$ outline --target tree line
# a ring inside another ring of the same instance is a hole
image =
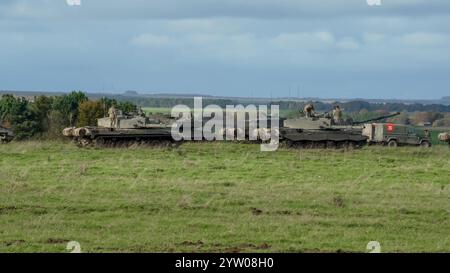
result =
[[[117,108],[125,112],[131,112],[136,111],[136,104],[125,101],[118,101],[115,99],[103,98],[96,100],[89,100],[86,94],[80,91],[74,91],[66,95],[58,96],[37,96],[32,100],[7,94],[2,95],[0,99],[0,122],[3,127],[10,128],[15,132],[17,139],[26,139],[34,137],[53,138],[57,138],[61,136],[61,129],[74,126],[95,126],[98,118],[107,116],[109,108],[113,105]]]
[[[397,112],[431,112],[450,113],[450,105],[436,104],[425,104],[415,103],[411,104],[391,102],[392,103],[376,103],[358,100],[343,102],[304,101],[294,100],[273,100],[269,99],[265,100],[239,99],[235,99],[231,98],[227,99],[223,98],[203,97],[203,105],[215,104],[223,108],[227,105],[250,104],[256,104],[279,105],[281,109],[290,110],[303,109],[303,106],[308,103],[313,103],[317,111],[328,111],[332,110],[333,106],[337,104],[348,112],[357,112],[364,109],[370,112],[378,111]],[[136,95],[137,96],[129,96],[121,94],[122,95],[111,95],[110,97],[118,100],[119,101],[129,101],[143,107],[166,108],[170,108],[176,105],[181,104],[193,107],[193,97],[148,97]]]

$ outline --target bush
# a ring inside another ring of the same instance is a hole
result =
[[[15,97],[11,95],[3,95],[0,101],[0,119],[2,123],[6,123],[12,128],[16,135],[16,139],[23,139],[31,137],[40,131],[39,126],[39,119],[36,115],[31,109],[29,102],[25,98],[21,97]]]
[[[446,118],[439,119],[437,120],[433,123],[433,127],[450,127],[450,117],[446,117]]]
[[[103,117],[103,112],[104,112],[102,104],[100,101],[86,101],[81,103],[78,109],[79,115],[77,126],[93,126],[97,125],[97,119]]]

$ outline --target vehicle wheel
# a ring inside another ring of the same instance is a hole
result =
[[[356,142],[350,141],[348,144],[348,149],[350,150],[354,150],[357,146]]]
[[[419,145],[422,147],[428,147],[426,148],[431,147],[431,145],[428,141],[424,141]]]
[[[397,141],[395,140],[390,140],[387,144],[388,147],[397,147],[398,145]]]
[[[102,147],[106,146],[105,145],[105,139],[100,137],[100,138],[95,139],[94,142],[95,146]]]

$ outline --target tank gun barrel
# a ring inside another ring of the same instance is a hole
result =
[[[371,122],[380,120],[389,118],[394,117],[400,115],[400,112],[396,112],[396,113],[388,115],[381,116],[379,117],[366,120],[362,121],[354,122],[353,125],[357,125]]]

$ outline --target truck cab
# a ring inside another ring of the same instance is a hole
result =
[[[430,147],[431,143],[430,136],[428,130],[420,130],[412,126],[404,125],[400,124],[386,123],[372,123],[370,124],[365,124],[363,127],[363,135],[368,136],[368,142],[374,144],[380,144],[389,146],[393,147],[400,146],[417,146]]]

